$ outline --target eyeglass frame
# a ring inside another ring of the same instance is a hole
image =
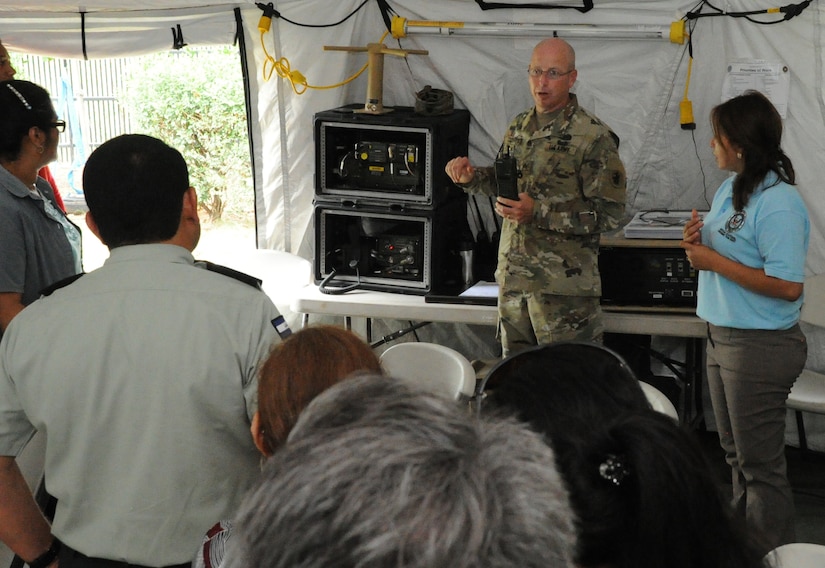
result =
[[[66,132],[65,131],[67,124],[65,120],[56,120],[49,123],[48,126],[56,129],[60,133]]]
[[[538,79],[543,75],[547,77],[550,80],[557,80],[572,73],[577,69],[574,68],[565,72],[561,72],[555,68],[551,68],[546,70],[536,67],[527,67],[528,74],[531,78]]]

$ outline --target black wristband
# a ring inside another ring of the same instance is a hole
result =
[[[61,541],[54,537],[48,550],[31,562],[27,564],[32,568],[45,568],[51,564],[56,560],[62,545]]]

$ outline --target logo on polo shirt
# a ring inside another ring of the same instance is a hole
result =
[[[724,228],[719,228],[719,234],[723,236],[732,242],[736,242],[736,237],[732,234],[738,231],[744,226],[746,218],[746,211],[735,211],[728,219]]]

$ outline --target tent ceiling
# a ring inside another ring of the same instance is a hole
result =
[[[143,0],[138,3],[133,1],[103,0],[85,0],[81,2],[22,0],[0,1],[0,12],[56,12],[75,13],[83,11],[90,12],[134,12],[138,11],[217,6],[247,6],[256,4],[251,0],[213,0],[205,2],[194,2],[190,0]]]
[[[233,12],[234,6],[226,4],[220,6],[156,10],[89,12],[82,17],[77,11],[67,13],[45,12],[20,12],[4,15],[0,24],[0,37],[9,50],[35,54],[76,58],[102,58],[138,55],[173,48],[174,38],[171,30],[180,27],[185,43],[189,45],[230,44],[235,40],[236,24]]]

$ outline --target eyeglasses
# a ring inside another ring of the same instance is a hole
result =
[[[557,69],[553,68],[546,70],[539,68],[528,67],[528,73],[531,78],[537,79],[544,75],[551,80],[556,80],[573,72],[576,69],[572,69],[566,72],[562,72]]]
[[[61,133],[65,131],[66,125],[66,121],[64,120],[57,120],[48,124],[48,125],[57,129],[57,131]]]

